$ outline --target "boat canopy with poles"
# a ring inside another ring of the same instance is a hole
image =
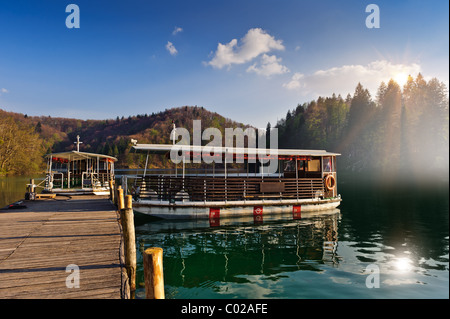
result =
[[[56,193],[72,195],[75,194],[86,194],[109,195],[109,181],[113,181],[115,177],[114,172],[114,164],[118,159],[111,156],[101,154],[82,152],[79,151],[79,137],[77,137],[77,151],[72,151],[49,154],[46,155],[47,166],[44,190],[43,193]]]

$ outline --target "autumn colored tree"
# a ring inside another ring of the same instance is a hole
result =
[[[43,162],[42,158],[43,152],[43,142],[35,131],[35,127],[18,122],[18,123],[11,117],[0,117],[0,175],[15,174],[29,174],[38,172],[42,168]]]

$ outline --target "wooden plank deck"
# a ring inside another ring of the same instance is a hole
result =
[[[123,258],[121,225],[118,220],[119,216],[115,208],[106,197],[96,196],[57,196],[57,198],[23,202],[27,207],[23,209],[14,209],[0,210],[0,298],[17,298],[21,299],[38,298],[64,299],[69,298],[126,298],[128,293]],[[66,279],[71,273],[66,271],[66,267],[71,264],[79,266],[80,288],[67,288]]]

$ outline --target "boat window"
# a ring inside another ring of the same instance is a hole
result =
[[[308,160],[308,164],[307,171],[310,172],[320,172],[320,159],[313,159],[309,161]]]
[[[326,156],[328,157],[323,157],[323,161],[322,165],[324,173],[325,172],[332,172],[333,170],[332,164],[332,160],[331,156]]]
[[[287,161],[286,160],[284,167],[284,172],[294,172],[295,170],[295,161],[291,160]]]

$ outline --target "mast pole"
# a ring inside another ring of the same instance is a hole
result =
[[[176,135],[176,126],[173,120],[172,119],[173,128],[173,132],[172,130],[173,134],[172,138],[173,140],[173,145],[175,145]],[[175,163],[175,177],[177,177],[177,163]],[[184,177],[183,175],[183,179],[184,181]]]

